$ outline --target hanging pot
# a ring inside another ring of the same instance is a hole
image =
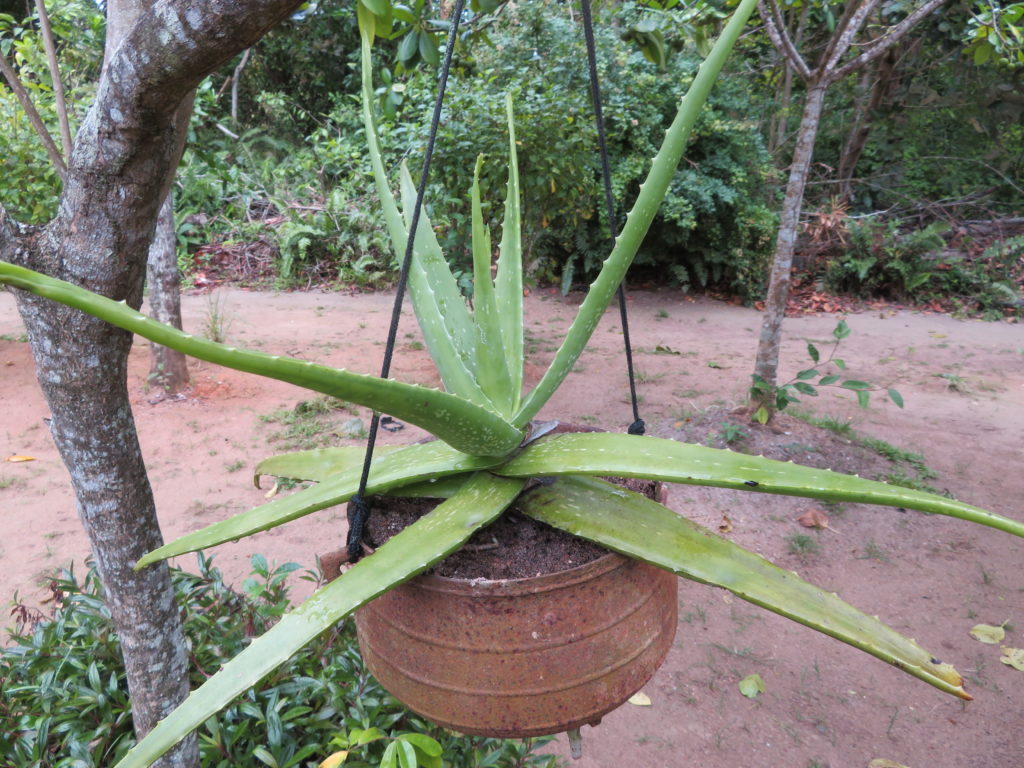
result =
[[[672,645],[677,623],[677,577],[652,566],[612,553],[577,568],[531,578],[498,580],[422,576],[392,590],[357,611],[356,623],[363,659],[382,685],[413,711],[441,725],[466,734],[496,737],[526,737],[556,733],[597,723],[603,715],[622,704],[651,678]]]

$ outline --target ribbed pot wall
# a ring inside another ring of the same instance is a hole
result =
[[[497,581],[420,577],[377,598],[356,613],[359,642],[365,662],[381,684],[409,708],[439,724],[463,733],[496,737],[525,737],[556,733],[597,721],[642,687],[661,664],[673,642],[677,621],[677,577],[662,570],[612,553],[578,568],[534,578]]]

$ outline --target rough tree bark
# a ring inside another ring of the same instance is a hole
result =
[[[176,236],[173,207],[173,191],[169,191],[160,209],[154,237],[148,254],[147,263],[146,283],[149,289],[149,303],[151,315],[159,321],[182,330],[182,321],[180,299],[180,275],[178,270],[176,254]],[[187,359],[184,354],[158,344],[151,344],[151,361],[149,382],[169,394],[178,392],[186,387],[189,381]]]
[[[783,11],[777,0],[759,0],[758,7],[768,35],[779,54],[807,86],[803,115],[797,137],[782,212],[755,363],[755,373],[768,384],[764,389],[752,392],[752,407],[769,419],[774,412],[781,329],[789,290],[790,272],[794,255],[804,191],[826,93],[830,86],[866,66],[888,51],[925,17],[941,6],[946,0],[922,0],[901,22],[878,31],[871,27],[871,39],[858,41],[867,20],[882,0],[852,0],[844,4],[841,17],[814,67],[808,65],[789,34]],[[843,62],[855,42],[854,54]]]
[[[212,0],[199,4],[183,0],[158,0],[125,30],[123,43],[109,53],[92,105],[76,137],[56,218],[43,227],[27,227],[11,220],[0,206],[0,257],[81,285],[137,308],[140,304],[147,256],[159,207],[169,188],[178,149],[175,128],[175,109],[208,73],[254,43],[298,5],[299,0]],[[81,519],[89,537],[123,649],[137,733],[145,733],[187,693],[186,656],[166,568],[160,565],[135,573],[131,566],[146,551],[162,543],[151,491],[139,447],[127,391],[126,368],[132,336],[79,312],[34,296],[15,292],[36,360],[38,378],[52,413],[51,433],[71,476]],[[195,766],[194,744],[165,759],[161,766]],[[115,23],[118,9],[107,7]]]

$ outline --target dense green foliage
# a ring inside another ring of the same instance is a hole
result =
[[[547,3],[536,3],[507,10],[500,25],[490,31],[490,44],[462,45],[449,87],[432,173],[434,207],[430,210],[442,243],[457,269],[469,271],[469,190],[475,156],[480,152],[498,160],[485,165],[481,182],[485,201],[499,199],[504,183],[504,93],[514,94],[523,186],[524,237],[528,266],[535,278],[573,283],[591,278],[610,248],[580,27]],[[760,291],[762,275],[770,251],[774,220],[767,183],[774,173],[750,116],[754,112],[744,82],[735,78],[718,90],[698,129],[686,167],[682,169],[637,262],[642,270],[685,286],[716,287],[752,300]],[[215,107],[202,108],[208,128],[202,132],[203,146],[183,167],[181,200],[189,212],[222,210],[224,198],[244,219],[250,201],[232,196],[232,178],[245,177],[247,190],[260,190],[281,209],[287,197],[326,197],[331,189],[353,204],[351,210],[365,209],[367,167],[357,102],[338,92],[330,112],[299,149],[281,143],[279,126],[296,116],[295,98],[267,92],[261,98],[274,129],[245,135],[240,147],[215,129]],[[609,25],[597,30],[615,196],[620,219],[631,203],[675,105],[693,77],[699,59],[688,51],[670,57],[663,72]],[[381,88],[381,130],[390,168],[408,154],[415,169],[422,152],[435,86],[433,69],[408,70],[400,80],[386,67]],[[367,269],[375,277],[392,262],[373,237],[358,243],[365,268],[356,269],[357,257],[329,241],[355,242],[350,222],[292,211],[293,225],[281,237],[283,274],[290,274],[294,263],[315,264],[323,257],[351,266],[344,276],[358,279]],[[308,245],[287,242],[296,230],[308,236]],[[494,222],[500,212],[492,208],[484,212]]]
[[[869,220],[849,224],[847,244],[826,263],[825,278],[827,286],[831,291],[868,297],[877,296],[903,300],[951,300],[959,311],[970,314],[979,313],[989,319],[998,319],[1008,314],[1019,315],[1021,307],[1016,286],[1024,279],[1024,237],[1016,237],[994,243],[979,256],[970,259],[960,251],[947,252],[941,235],[949,227],[940,221],[921,229],[901,232],[895,221]]]
[[[1020,3],[957,1],[925,22],[870,70],[868,80],[853,76],[830,90],[804,206],[809,217],[829,208],[841,182],[838,170],[855,120],[867,118],[864,147],[851,171],[849,213],[885,215],[849,254],[835,248],[821,271],[831,289],[920,301],[953,290],[962,309],[997,316],[1020,295],[1011,264],[980,255],[988,244],[957,240],[967,251],[950,269],[907,265],[905,256],[862,277],[866,240],[896,240],[933,222],[1022,216],[1024,166],[1024,68],[1017,66]],[[274,273],[281,285],[317,283],[376,286],[393,281],[397,264],[375,210],[354,77],[358,35],[351,7],[312,3],[198,88],[190,145],[179,173],[176,204],[182,268],[203,270],[220,247],[262,265],[254,279]],[[481,182],[485,201],[502,198],[505,91],[514,93],[520,144],[525,254],[531,279],[578,286],[591,279],[609,244],[579,18],[557,1],[505,4],[492,14],[475,14],[498,3],[475,3],[455,58],[431,179],[431,219],[469,294],[469,195],[475,155],[488,155]],[[636,262],[630,279],[719,291],[749,302],[761,296],[773,243],[779,193],[803,94],[798,77],[786,106],[781,64],[764,34],[752,28],[714,94],[666,201]],[[724,14],[717,4],[629,1],[597,8],[597,39],[617,213],[627,209],[675,102],[692,78],[698,56]],[[404,156],[417,173],[436,82],[436,53],[447,24],[423,1],[397,5],[379,31],[378,116],[392,174]],[[10,90],[0,85],[0,200],[20,221],[43,222],[53,213],[60,181]],[[74,124],[88,104],[102,53],[103,15],[85,0],[59,0],[49,4]],[[30,4],[17,1],[0,14],[0,47],[24,80],[53,136],[58,134],[49,72]],[[806,35],[824,34],[840,11],[835,1],[812,4]],[[880,21],[895,19],[906,9],[898,3],[880,10]],[[493,227],[501,214],[495,205],[484,212]]]
[[[378,766],[385,750],[400,734],[424,734],[440,743],[446,768],[554,766],[554,758],[530,754],[541,743],[458,737],[408,712],[370,677],[359,656],[352,621],[341,622],[199,731],[202,765],[206,768],[263,765],[276,768],[316,766],[342,743],[356,742],[366,729],[379,729],[384,736],[352,750],[346,766]],[[135,744],[119,645],[96,571],[91,568],[82,580],[69,570],[53,581],[53,609],[47,617],[16,603],[14,614],[19,624],[0,655],[0,750],[5,768],[100,768],[114,764]],[[284,580],[300,566],[289,564],[273,568],[259,554],[252,557],[253,573],[236,592],[224,583],[221,572],[200,554],[196,575],[174,568],[172,578],[190,646],[193,686],[199,684],[268,628],[291,606]]]
[[[578,24],[543,3],[521,5],[508,12],[501,28],[491,34],[492,46],[477,46],[463,60],[451,85],[433,172],[436,183],[448,196],[431,213],[445,221],[440,240],[456,263],[469,264],[468,199],[473,159],[479,151],[500,160],[488,165],[482,181],[484,199],[498,199],[506,171],[500,161],[505,135],[501,111],[505,91],[513,93],[520,155],[527,265],[542,277],[562,279],[563,285],[591,279],[608,252],[612,238],[607,227],[582,37]],[[749,96],[738,79],[721,82],[697,128],[687,156],[636,262],[641,271],[666,276],[685,286],[722,288],[750,300],[760,292],[761,273],[770,251],[774,220],[764,189],[773,172],[752,121]],[[669,57],[663,72],[608,24],[596,30],[613,185],[619,223],[632,203],[677,102],[689,86],[700,59],[687,51]],[[403,123],[425,113],[433,94],[432,79],[423,73],[409,81]],[[413,156],[424,129],[412,124]]]
[[[44,223],[55,214],[60,180],[20,104],[4,81],[0,79],[0,199],[12,216],[28,223]],[[72,133],[91,100],[102,57],[105,22],[101,9],[88,0],[58,0],[46,4],[57,47]],[[52,82],[35,16],[25,18],[0,12],[0,51],[16,69],[51,135],[60,147],[60,135]]]

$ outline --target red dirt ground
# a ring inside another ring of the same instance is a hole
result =
[[[624,705],[596,729],[585,728],[583,768],[634,766],[762,766],[773,768],[862,768],[878,757],[916,768],[1017,768],[1024,765],[1024,674],[999,662],[999,646],[982,645],[967,633],[975,623],[1008,624],[1005,645],[1024,648],[1024,541],[951,519],[859,505],[827,508],[832,531],[805,530],[795,519],[820,505],[807,501],[676,485],[668,501],[673,508],[712,528],[731,523],[727,536],[887,621],[963,672],[975,701],[966,705],[854,650],[706,586],[682,584],[678,637],[666,664],[646,688],[651,706]],[[1024,332],[1020,326],[955,320],[947,316],[878,309],[848,317],[853,333],[842,349],[851,376],[898,388],[907,402],[904,411],[880,400],[867,411],[856,409],[848,392],[827,391],[805,403],[813,413],[851,421],[857,431],[921,454],[938,475],[929,484],[1002,514],[1024,520]],[[630,310],[645,417],[653,434],[721,444],[727,420],[748,433],[736,446],[875,476],[898,467],[827,432],[785,418],[770,429],[754,429],[729,411],[744,401],[760,316],[752,310],[666,291],[634,294]],[[249,473],[257,459],[288,447],[271,437],[283,427],[259,418],[311,398],[294,388],[199,363],[193,365],[194,388],[182,399],[161,400],[144,386],[149,354],[142,343],[132,352],[131,383],[136,416],[167,539],[262,502],[265,491],[253,489]],[[88,551],[64,471],[45,427],[47,415],[12,296],[0,293],[0,456],[32,455],[35,462],[0,463],[0,505],[6,530],[0,542],[0,598],[38,598],[50,572],[71,561],[81,564]],[[390,295],[280,294],[222,290],[219,297],[230,343],[373,372],[379,368]],[[630,421],[616,313],[608,313],[589,350],[544,415],[620,430]],[[344,511],[337,508],[218,550],[215,560],[235,582],[245,576],[250,553],[312,566],[313,556],[344,540]],[[531,383],[537,379],[580,298],[536,292],[527,301]],[[825,347],[837,317],[819,315],[787,319],[782,369],[790,373],[805,367],[805,339]],[[393,376],[409,381],[435,383],[433,370],[407,312]],[[185,299],[186,326],[202,334],[212,305],[205,295]],[[338,444],[359,442],[339,436],[351,413],[322,416],[326,439]],[[768,689],[754,701],[739,694],[737,681],[757,671]],[[788,538],[805,533],[819,544],[816,553],[792,555]],[[421,435],[410,428],[381,440],[406,442]],[[563,736],[555,751],[568,756]]]

